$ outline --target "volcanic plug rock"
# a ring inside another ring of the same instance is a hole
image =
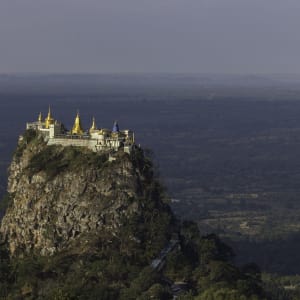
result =
[[[96,153],[84,148],[53,146],[47,146],[42,137],[31,131],[27,131],[20,139],[11,164],[9,168],[8,193],[11,200],[1,224],[1,231],[3,238],[7,241],[11,255],[15,256],[20,254],[31,253],[42,255],[52,255],[63,250],[74,248],[82,249],[98,236],[117,237],[124,233],[124,229],[131,224],[136,224],[139,230],[129,231],[126,239],[145,248],[156,245],[154,251],[158,251],[170,237],[173,217],[168,205],[164,203],[162,188],[153,176],[152,165],[150,160],[146,158],[142,149],[136,148],[130,155],[121,151],[116,153],[114,161],[108,161],[108,153]],[[157,228],[151,229],[151,223],[159,225],[161,234],[157,235]]]
[[[4,241],[0,243],[0,299],[35,299],[42,300],[65,299],[105,299],[109,300],[150,299],[171,299],[187,292],[187,299],[217,299],[220,295],[225,299],[274,299],[265,296],[257,268],[249,265],[246,273],[231,264],[232,250],[214,235],[201,237],[196,222],[180,222],[175,219],[166,201],[164,190],[153,175],[153,169],[151,161],[142,149],[135,147],[130,154],[120,151],[114,153],[114,160],[110,159],[108,153],[92,151],[84,147],[47,145],[42,137],[36,131],[28,130],[20,139],[9,170],[8,191],[8,206],[1,225],[1,236]]]

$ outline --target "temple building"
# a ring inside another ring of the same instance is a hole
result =
[[[26,125],[26,129],[32,129],[40,132],[43,136],[48,145],[77,146],[82,147],[86,147],[96,152],[101,151],[117,151],[122,148],[125,152],[130,153],[132,148],[134,145],[134,133],[130,130],[120,130],[117,120],[114,122],[112,130],[101,128],[97,129],[95,118],[93,117],[90,129],[86,131],[83,128],[80,117],[79,112],[77,112],[72,129],[70,131],[66,130],[63,124],[52,117],[51,110],[49,106],[47,117],[43,120],[41,112],[39,115],[37,121],[28,123]]]

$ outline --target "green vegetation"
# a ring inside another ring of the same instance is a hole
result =
[[[267,292],[270,295],[271,299],[282,300],[299,300],[300,298],[300,279],[299,275],[293,276],[280,276],[273,274],[264,273],[263,272],[262,277],[264,284],[264,288]]]
[[[214,235],[210,235],[205,237],[201,237],[198,231],[196,224],[191,222],[186,222],[182,224],[181,233],[181,251],[174,253],[168,257],[166,267],[164,271],[164,275],[175,281],[183,282],[187,282],[194,292],[195,299],[267,299],[267,295],[264,294],[261,284],[260,277],[260,273],[258,267],[251,267],[239,269],[230,263],[233,256],[232,250]]]
[[[40,171],[45,171],[49,179],[54,177],[61,172],[68,170],[73,171],[85,165],[86,167],[93,166],[93,168],[100,169],[108,159],[108,154],[101,154],[80,148],[71,146],[65,147],[61,147],[54,145],[45,147],[42,151],[32,157],[27,168],[30,176],[39,172]]]
[[[165,266],[161,271],[157,271],[152,268],[139,247],[130,241],[130,236],[112,237],[107,233],[103,233],[96,236],[89,236],[90,245],[87,251],[82,251],[79,244],[71,250],[62,252],[50,257],[28,256],[9,260],[7,253],[3,244],[0,252],[1,258],[0,262],[2,299],[102,299],[113,300],[120,299],[124,300],[147,299],[172,299],[172,290],[168,282],[184,282],[188,289],[179,299],[208,299],[233,299],[257,300],[268,299],[262,288],[259,270],[254,266],[247,266],[242,269],[238,269],[229,262],[233,254],[231,249],[213,235],[205,237],[200,236],[195,223],[186,222],[181,225],[179,245],[168,255]]]
[[[24,132],[15,152],[14,156],[18,161],[21,157],[26,147],[32,147],[41,149],[37,154],[31,157],[27,169],[29,177],[30,176],[44,170],[49,180],[65,170],[73,171],[83,166],[83,165],[87,167],[92,166],[97,169],[101,169],[108,160],[108,154],[96,153],[84,148],[71,146],[65,147],[53,145],[45,147],[45,143],[42,136],[38,135],[36,131],[31,129]]]

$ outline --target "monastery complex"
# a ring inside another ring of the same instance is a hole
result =
[[[105,128],[98,129],[96,125],[95,118],[93,118],[91,126],[89,130],[85,131],[82,126],[79,113],[77,113],[72,130],[67,131],[62,123],[56,120],[52,117],[50,107],[49,109],[47,117],[43,120],[41,112],[37,121],[28,123],[26,125],[26,129],[33,129],[43,134],[44,138],[48,145],[77,146],[86,147],[96,152],[103,151],[113,152],[122,149],[129,154],[134,144],[134,133],[130,130],[119,130],[119,125],[115,120],[112,130],[104,129]]]

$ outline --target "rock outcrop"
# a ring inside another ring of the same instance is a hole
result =
[[[47,146],[42,138],[33,131],[27,131],[20,139],[9,170],[8,191],[8,206],[1,225],[1,237],[6,241],[0,244],[0,299],[67,299],[105,299],[109,300],[148,299],[171,299],[188,292],[183,298],[192,299],[194,294],[196,299],[217,299],[220,295],[225,299],[268,299],[264,293],[257,268],[248,266],[246,274],[229,263],[233,251],[214,235],[201,238],[197,225],[192,222],[179,222],[175,220],[169,207],[164,200],[164,192],[158,181],[154,178],[152,164],[140,148],[134,149],[129,155],[122,150],[116,153],[113,161],[109,161],[108,153],[96,153],[83,147]]]
[[[1,232],[3,237],[8,243],[11,255],[18,255],[22,253],[34,253],[44,255],[51,255],[64,249],[68,249],[75,243],[88,243],[91,236],[104,233],[108,236],[118,236],[120,229],[125,225],[138,218],[141,223],[150,222],[151,216],[157,222],[158,218],[164,219],[162,232],[167,232],[171,223],[172,215],[168,207],[162,199],[161,188],[153,177],[152,166],[151,162],[145,158],[143,150],[136,148],[131,155],[121,152],[117,153],[115,162],[108,162],[108,153],[94,153],[88,149],[71,147],[47,146],[41,137],[32,132],[27,132],[19,141],[17,150],[9,169],[8,190],[11,200],[1,224]],[[129,237],[139,243],[143,243],[138,235]],[[143,239],[147,240],[150,236],[145,233]]]

